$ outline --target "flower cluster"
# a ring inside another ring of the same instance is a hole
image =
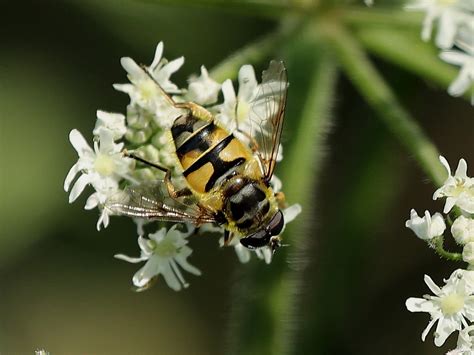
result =
[[[474,90],[473,86],[474,78],[474,2],[471,0],[413,0],[405,7],[407,10],[422,11],[426,13],[423,23],[421,36],[424,41],[430,40],[433,30],[434,25],[437,24],[437,31],[435,41],[436,45],[441,49],[440,58],[448,63],[461,67],[458,77],[451,84],[448,89],[448,93],[453,96],[460,96],[471,89],[471,102],[474,106]]]
[[[433,282],[429,276],[425,275],[425,283],[436,296],[426,296],[422,298],[409,298],[405,304],[410,312],[429,312],[432,319],[422,334],[422,340],[424,341],[430,329],[438,322],[434,335],[436,346],[442,346],[449,335],[456,331],[459,332],[457,349],[451,350],[450,354],[472,354],[474,350],[473,324],[474,320],[474,178],[467,177],[467,164],[464,158],[460,160],[454,176],[446,159],[440,155],[440,160],[448,172],[448,177],[442,186],[433,193],[433,200],[445,198],[444,215],[438,212],[432,215],[427,210],[421,218],[413,208],[410,214],[410,219],[406,221],[406,227],[411,228],[417,237],[425,241],[443,257],[453,260],[462,260],[467,263],[467,269],[458,269],[445,281],[445,285],[440,288]],[[462,247],[462,253],[454,253],[446,251],[443,246],[445,231],[449,223],[452,236],[458,245]]]
[[[133,59],[126,57],[121,59],[121,64],[127,73],[130,83],[113,85],[115,89],[127,94],[130,98],[125,114],[97,111],[97,119],[94,131],[93,149],[78,130],[72,130],[68,138],[80,157],[67,174],[64,184],[65,191],[69,191],[69,203],[74,202],[89,184],[94,190],[86,201],[85,209],[97,208],[100,212],[97,229],[108,226],[112,212],[105,205],[123,194],[126,187],[150,183],[164,178],[163,172],[157,169],[135,164],[135,161],[124,156],[124,149],[133,150],[133,154],[147,161],[169,168],[175,184],[185,184],[171,141],[170,129],[175,119],[185,112],[174,103],[191,102],[205,106],[214,116],[219,125],[232,132],[238,124],[245,137],[251,136],[252,125],[247,123],[251,119],[250,104],[258,101],[259,84],[252,66],[246,64],[240,69],[238,78],[239,86],[237,94],[230,79],[221,84],[213,80],[203,65],[199,76],[191,76],[186,88],[180,88],[170,80],[171,76],[180,69],[184,62],[183,57],[169,61],[163,58],[163,45],[161,41],[156,48],[154,59],[149,66],[140,66]],[[160,274],[171,289],[178,290],[188,285],[181,274],[180,268],[195,275],[200,275],[200,271],[186,261],[192,252],[186,239],[193,233],[197,233],[192,225],[184,232],[176,227],[156,229],[145,238],[145,223],[147,228],[159,228],[145,219],[137,219],[138,243],[141,250],[140,258],[132,258],[119,254],[117,258],[134,263],[146,261],[145,265],[133,276],[133,284],[139,289],[143,289]],[[272,254],[264,248],[252,252],[241,247],[237,237],[232,245],[242,263],[248,261],[252,253],[269,262]],[[284,209],[285,224],[294,219],[301,209],[298,204]],[[198,233],[208,230],[223,232],[221,227],[204,225]],[[275,176],[273,188],[277,191],[281,188],[281,183]],[[222,90],[224,101],[219,104],[218,99]]]

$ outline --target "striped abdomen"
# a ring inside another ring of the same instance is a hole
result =
[[[243,146],[232,134],[219,127],[211,120],[203,120],[191,114],[186,116],[184,115],[176,119],[171,129],[172,136],[174,141],[177,156],[184,170],[183,174],[191,188],[196,192],[201,193],[208,193],[224,179],[240,166],[253,158],[248,148]]]

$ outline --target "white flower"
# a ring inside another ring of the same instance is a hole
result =
[[[69,139],[79,156],[77,163],[73,165],[66,177],[64,183],[65,192],[70,190],[69,200],[69,204],[76,200],[88,184],[92,185],[96,191],[89,197],[85,205],[85,209],[101,208],[107,199],[118,192],[118,183],[123,178],[131,179],[129,176],[131,161],[123,157],[121,153],[123,147],[123,143],[115,144],[113,140],[113,132],[107,129],[99,129],[99,142],[94,141],[94,150],[89,146],[79,131],[74,129],[70,132]],[[107,227],[109,220],[109,215],[107,210],[103,209],[96,227],[100,230],[100,225]],[[72,183],[79,172],[83,172],[82,173],[70,189]]]
[[[262,90],[256,79],[254,68],[250,65],[243,65],[239,71],[238,77],[239,87],[238,94],[236,95],[231,79],[226,80],[222,85],[222,90],[224,98],[224,103],[215,107],[217,111],[216,119],[224,127],[235,134],[243,141],[249,143],[249,138],[254,136],[256,130],[259,130],[259,134],[265,135],[270,133],[262,131],[262,127],[254,123],[261,122],[262,118],[268,116],[269,97],[268,92],[275,96],[273,100],[277,100],[278,92],[286,87],[278,82],[266,83],[267,87],[266,90]],[[280,145],[277,161],[282,160],[282,150]],[[239,131],[233,132],[238,128]],[[275,105],[279,104],[275,101]]]
[[[113,136],[113,140],[118,140],[124,136],[127,130],[125,123],[125,115],[118,113],[109,113],[104,111],[98,110],[96,114],[97,114],[97,119],[95,127],[93,131],[94,135],[99,136],[101,129],[107,129],[111,131]]]
[[[201,66],[201,77],[191,77],[189,80],[188,92],[184,98],[188,101],[194,102],[201,105],[207,105],[215,103],[217,100],[221,85],[209,77],[208,72],[204,66]]]
[[[453,45],[457,30],[459,24],[469,21],[470,15],[458,4],[458,0],[414,0],[404,8],[408,10],[423,11],[426,13],[423,23],[422,34],[422,40],[427,41],[430,39],[434,22],[438,19],[438,27],[437,36],[435,41],[437,46],[444,49],[450,48]]]
[[[369,7],[373,5],[374,1],[372,0],[364,0],[364,2],[368,7],[369,5]]]
[[[410,219],[406,221],[405,226],[410,229],[421,239],[425,240],[429,240],[435,237],[439,236],[443,234],[446,228],[445,224],[444,219],[440,213],[436,213],[431,217],[429,211],[425,211],[425,215],[423,218],[419,217],[416,211],[413,208],[410,212]]]
[[[456,331],[468,326],[467,320],[474,321],[474,296],[471,296],[464,279],[455,274],[455,277],[449,279],[443,288],[439,288],[428,275],[425,275],[425,283],[436,296],[425,295],[424,298],[409,298],[406,302],[407,309],[412,312],[426,312],[430,313],[431,319],[428,325],[422,333],[422,340],[424,341],[428,333],[435,323],[438,322],[434,335],[435,339],[434,341],[436,346],[441,346],[452,332]]]
[[[153,113],[156,122],[160,127],[170,128],[173,122],[183,111],[175,108],[165,93],[172,94],[176,94],[181,93],[177,86],[169,80],[170,76],[180,68],[184,62],[183,56],[170,62],[161,58],[163,50],[163,44],[161,41],[157,46],[154,59],[151,65],[146,68],[149,74],[132,59],[128,57],[121,58],[121,65],[128,72],[128,77],[132,84],[114,84],[115,89],[126,93],[130,96],[131,104],[135,104]]]
[[[121,152],[123,147],[123,143],[114,144],[112,132],[108,130],[100,130],[99,142],[94,141],[94,150],[88,145],[84,138],[78,130],[75,129],[70,132],[69,138],[71,143],[79,155],[79,160],[70,170],[65,179],[64,186],[65,191],[69,191],[70,185],[78,173],[82,171],[82,175],[77,180],[72,187],[69,196],[69,203],[75,201],[85,188],[87,184],[91,184],[97,190],[105,191],[116,187],[119,180],[127,177],[130,169],[130,160],[123,157]]]
[[[466,218],[465,216],[461,215],[455,220],[451,227],[451,232],[454,238],[459,245],[464,245],[470,242],[474,242],[474,220],[470,218]]]
[[[187,258],[192,254],[192,250],[187,244],[188,242],[186,238],[193,232],[193,230],[183,233],[176,229],[177,225],[175,223],[167,232],[166,228],[162,228],[155,233],[149,235],[149,239],[139,236],[138,241],[141,251],[140,257],[135,258],[120,254],[115,255],[116,258],[132,263],[138,263],[146,260],[145,265],[135,273],[132,280],[134,285],[139,288],[144,288],[156,277],[161,274],[169,287],[176,291],[178,291],[189,286],[189,285],[184,279],[179,267],[195,275],[200,275],[201,273],[197,268],[188,263]]]
[[[474,178],[467,177],[467,164],[464,159],[460,159],[454,176],[451,175],[451,171],[448,161],[442,156],[440,156],[440,161],[446,169],[449,175],[447,179],[441,187],[434,192],[433,199],[435,200],[439,198],[447,197],[444,209],[444,213],[447,213],[456,205],[467,213],[472,214],[474,213]]]

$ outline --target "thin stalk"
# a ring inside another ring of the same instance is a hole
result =
[[[440,50],[435,47],[432,43],[423,42],[420,37],[419,32],[409,31],[393,28],[374,28],[366,27],[355,30],[355,35],[365,48],[374,54],[388,61],[428,80],[434,83],[445,90],[458,75],[458,68],[442,61],[439,57]],[[470,99],[470,92],[463,97]]]
[[[368,8],[354,7],[345,9],[341,14],[344,21],[350,25],[359,26],[362,28],[369,26],[373,27],[379,25],[384,27],[388,26],[406,28],[413,28],[420,29],[423,17],[420,13],[407,12],[399,9],[386,9]]]
[[[285,157],[283,163],[279,168],[283,168],[282,180],[285,193],[290,203],[297,202],[302,205],[303,212],[296,221],[289,224],[283,236],[285,242],[289,247],[279,249],[270,267],[257,260],[247,267],[236,286],[230,323],[228,354],[288,354],[293,342],[296,322],[296,305],[298,301],[302,284],[301,273],[307,263],[304,256],[306,242],[311,236],[310,229],[314,203],[312,197],[322,158],[321,151],[325,141],[327,129],[331,121],[329,113],[335,89],[336,73],[334,61],[326,51],[319,49],[315,51],[314,46],[306,47],[296,55],[292,55],[294,67],[302,69],[299,60],[303,59],[311,70],[302,74],[305,82],[309,81],[307,88],[295,79],[291,82],[291,72],[292,60],[288,60],[291,85],[291,97],[295,98],[294,104],[302,97],[306,97],[303,108],[298,106],[298,115],[293,115],[290,107],[287,116],[286,128],[295,128],[291,138],[293,143],[284,153]],[[299,117],[299,121],[293,122]]]
[[[229,78],[235,78],[240,67],[245,64],[252,63],[259,63],[273,52],[277,46],[279,44],[283,42],[289,37],[293,35],[300,29],[301,25],[300,21],[290,19],[283,22],[277,30],[260,38],[237,51],[214,67],[210,72],[210,76],[216,81],[221,82]]]
[[[435,250],[437,254],[443,258],[444,258],[451,261],[462,261],[462,254],[460,253],[456,253],[450,252],[444,249],[444,239],[443,235],[435,238],[434,237],[430,244]]]
[[[437,186],[441,186],[447,177],[445,170],[438,160],[439,153],[435,146],[426,135],[413,117],[405,110],[392,91],[390,87],[379,73],[357,41],[343,28],[327,24],[325,30],[328,41],[332,46],[346,74],[368,103],[389,128],[394,135],[416,159],[424,171]]]

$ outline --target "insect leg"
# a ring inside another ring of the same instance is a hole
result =
[[[141,158],[134,154],[130,153],[125,149],[122,152],[122,154],[126,157],[130,158],[145,164],[155,168],[166,173],[167,173],[170,171],[169,169],[156,164],[150,162],[142,158]]]
[[[234,236],[234,233],[227,230],[225,230],[224,233],[224,246],[228,246],[229,244],[232,240]]]
[[[184,188],[180,190],[176,190],[171,180],[171,170],[167,168],[161,166],[150,162],[133,154],[128,152],[127,150],[123,150],[123,155],[130,158],[155,168],[161,171],[165,172],[165,176],[164,181],[167,187],[169,195],[173,198],[183,197],[192,195],[192,191],[188,188]]]

